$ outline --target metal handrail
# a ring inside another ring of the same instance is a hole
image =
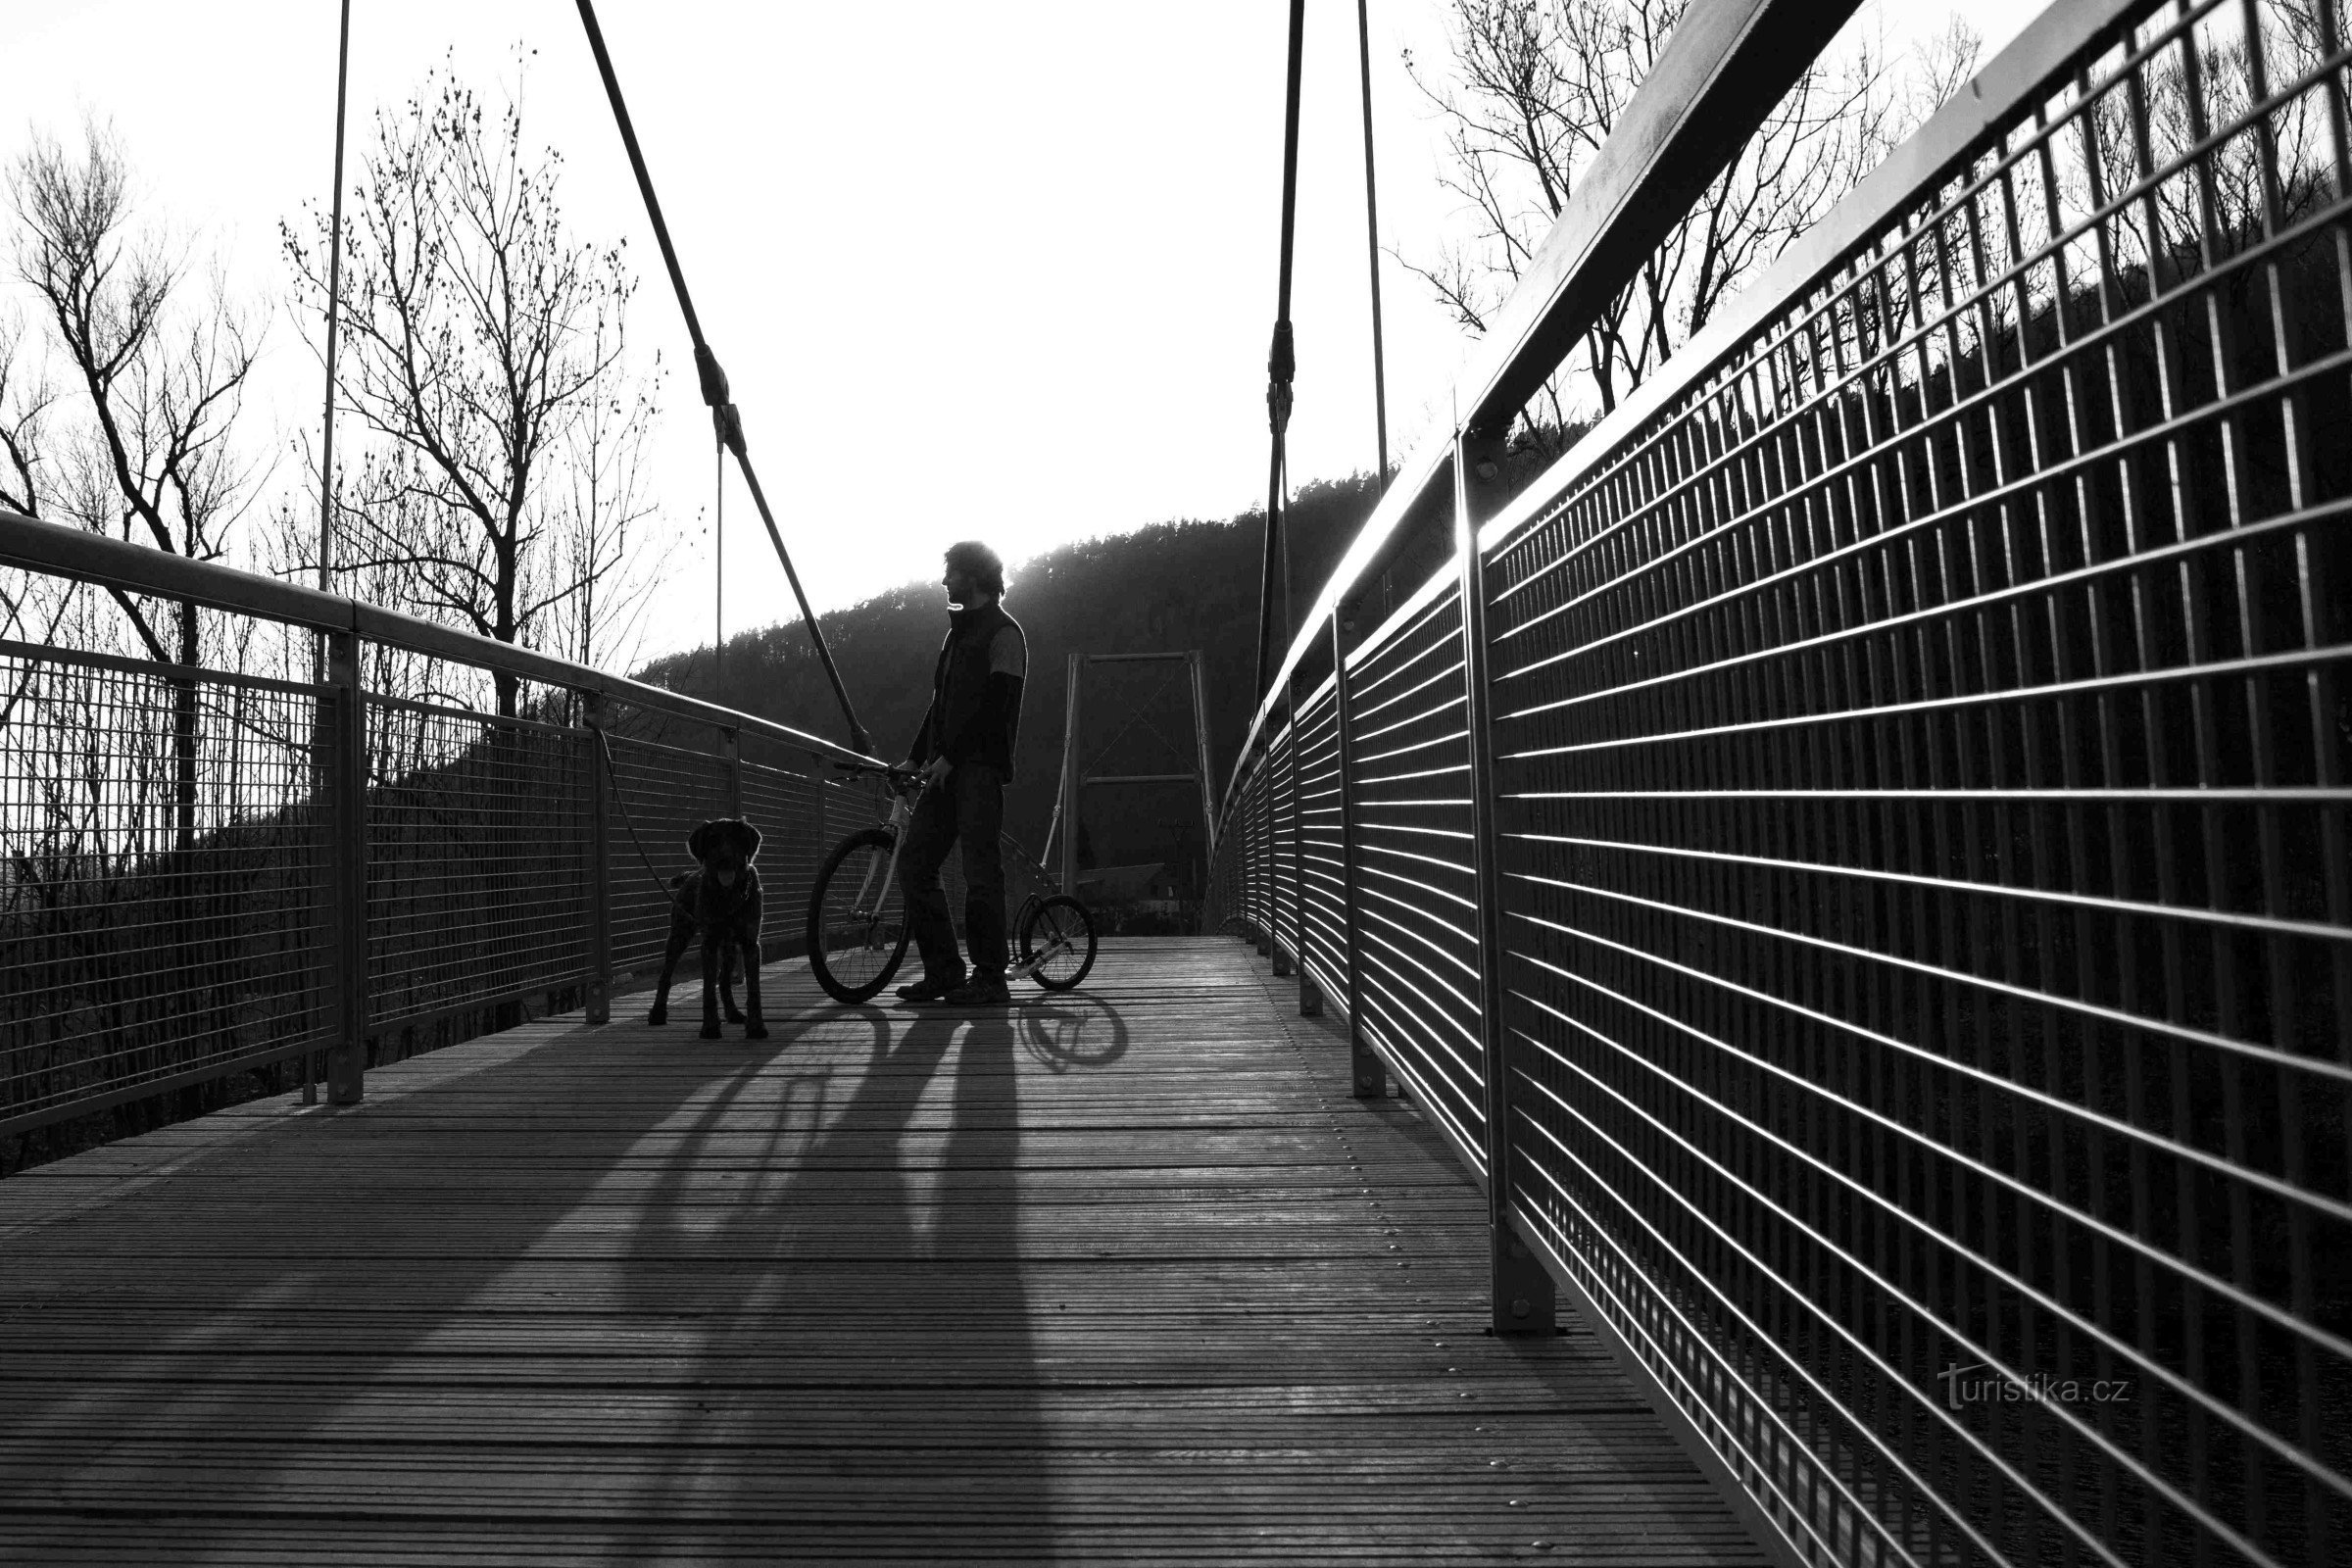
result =
[[[504,673],[759,737],[836,760],[873,762],[876,759],[775,721],[436,622],[212,562],[197,561],[0,509],[0,564],[122,590],[170,598],[319,631],[355,634],[366,641]]]

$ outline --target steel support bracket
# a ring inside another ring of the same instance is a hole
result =
[[[1556,1316],[1556,1285],[1535,1251],[1517,1235],[1512,1219],[1506,1215],[1492,1227],[1493,1330],[1499,1335],[1552,1335]]]

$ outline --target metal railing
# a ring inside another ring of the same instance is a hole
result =
[[[1496,1224],[1496,1325],[1526,1325],[1504,1259],[1526,1248],[1633,1368],[1784,1559],[1847,1563],[2327,1563],[2352,1549],[2352,139],[2339,0],[2212,0],[2187,6],[2083,2],[2052,8],[1669,367],[1509,505],[1493,502],[1493,426],[1475,420],[1407,466],[1298,637],[1227,792],[1212,910],[1301,963],[1303,985],[1348,1011],[1361,1094],[1394,1072],[1488,1189]],[[1451,515],[1456,561],[1361,641],[1344,634],[1383,549],[1422,519]],[[1516,349],[1491,381],[1540,381]],[[1553,292],[1610,292],[1606,270]]]
[[[320,1053],[335,1100],[355,1102],[372,1050],[453,1017],[575,998],[601,1022],[616,985],[658,966],[671,922],[666,878],[691,867],[684,839],[705,817],[746,815],[762,829],[771,952],[788,951],[800,928],[795,905],[827,839],[869,811],[865,791],[822,779],[822,761],[857,755],[790,728],[578,665],[320,593],[0,512],[0,566],[56,586],[74,582],[198,607],[219,631],[210,645],[253,654],[280,632],[281,663],[310,664],[308,631],[326,640],[322,681],[157,662],[48,643],[0,642],[0,1135]],[[512,713],[498,710],[495,676],[514,683]]]

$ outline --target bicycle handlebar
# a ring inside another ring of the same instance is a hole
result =
[[[884,778],[894,790],[903,791],[919,786],[925,781],[924,769],[901,764],[884,764],[879,766],[863,762],[835,760],[829,765],[844,772]]]

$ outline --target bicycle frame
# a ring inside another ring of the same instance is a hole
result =
[[[892,848],[888,862],[880,868],[879,892],[875,891],[876,867],[869,862],[852,906],[853,917],[865,918],[879,913],[879,906],[896,881],[898,863],[914,805],[928,785],[915,790],[913,799],[894,791],[891,807],[882,824],[891,834]],[[868,905],[869,894],[873,894],[873,904]]]
[[[851,907],[854,919],[878,916],[881,904],[897,881],[897,868],[914,808],[931,786],[927,779],[910,794],[893,791],[891,805],[880,825],[890,833],[892,844],[889,859],[879,867],[879,889],[876,865],[869,862]],[[1026,959],[1015,960],[1007,970],[1007,979],[1026,979],[1051,958],[1072,946],[1066,939],[1054,938]],[[1034,891],[1026,896],[1007,925],[1006,935],[1009,940],[1043,899]],[[1002,843],[1020,857],[1036,881],[1045,882],[1043,867],[1016,843],[1006,836]]]

